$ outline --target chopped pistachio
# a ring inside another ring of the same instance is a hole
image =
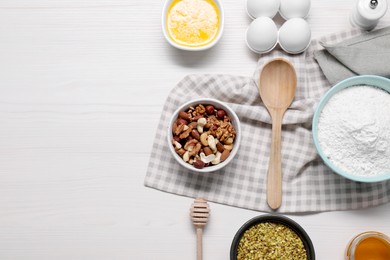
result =
[[[298,235],[292,230],[283,224],[268,222],[263,222],[255,225],[245,231],[238,244],[237,257],[238,260],[271,260],[275,259],[280,260],[307,260],[307,254],[302,241]]]

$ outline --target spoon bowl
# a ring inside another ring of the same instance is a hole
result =
[[[260,74],[259,89],[260,96],[272,119],[272,140],[269,165],[267,179],[267,202],[270,207],[275,210],[280,207],[282,199],[282,183],[281,160],[281,135],[282,119],[285,112],[292,102],[295,96],[297,81],[295,70],[292,64],[286,60],[279,58],[270,61],[264,65]]]

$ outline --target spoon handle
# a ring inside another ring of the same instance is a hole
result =
[[[202,233],[202,228],[196,228],[197,240],[197,260],[202,260],[202,235],[203,231]]]
[[[281,133],[282,121],[283,113],[276,112],[272,114],[272,139],[270,157],[268,173],[267,180],[267,202],[270,207],[275,210],[280,207],[282,199],[282,183],[281,160]]]

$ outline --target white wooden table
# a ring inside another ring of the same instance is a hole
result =
[[[184,76],[191,73],[224,73],[248,76],[252,75],[258,57],[248,50],[244,41],[244,33],[250,21],[245,12],[245,1],[223,0],[226,17],[225,31],[221,42],[212,50],[202,53],[187,53],[171,48],[162,36],[160,18],[163,1],[139,0],[0,0],[0,259],[51,259],[121,259],[170,260],[195,259],[195,234],[188,215],[192,199],[177,196],[145,188],[143,182],[157,124],[163,104],[171,88]],[[320,213],[288,216],[301,224],[313,239],[318,260],[343,259],[344,250],[350,238],[363,231],[375,230],[390,234],[390,204],[379,207],[354,211]],[[262,213],[211,203],[212,215],[204,235],[204,259],[217,260],[229,259],[230,244],[237,229],[247,220]],[[352,0],[313,0],[309,20],[314,37],[350,28],[348,17],[353,5]],[[390,25],[389,12],[379,25]]]

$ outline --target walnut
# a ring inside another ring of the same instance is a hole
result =
[[[219,120],[214,116],[209,116],[207,119],[208,124],[212,126],[213,125],[219,126],[221,124],[220,120]]]
[[[187,144],[184,145],[184,149],[188,151],[192,151],[195,146],[198,142],[196,139],[193,139],[191,140],[185,143]]]
[[[224,141],[230,137],[230,133],[225,129],[224,128],[223,133],[219,140],[222,142],[226,142]]]
[[[184,139],[188,137],[190,134],[193,128],[191,125],[185,130],[185,131],[181,133],[179,137],[180,139]]]
[[[215,136],[220,140],[221,140],[221,136],[223,136],[225,132],[225,130],[221,128],[218,128],[215,132]]]
[[[201,143],[197,142],[199,143],[196,143],[196,144],[190,152],[189,150],[189,156],[192,156],[197,155],[202,147]]]
[[[202,116],[204,115],[206,111],[205,107],[201,104],[200,103],[197,107],[196,105],[195,111],[192,112],[192,114],[194,117],[198,116]]]
[[[227,129],[229,132],[230,133],[234,136],[236,135],[236,132],[233,126],[234,125],[229,124],[229,127],[228,125]]]
[[[175,136],[176,135],[179,135],[183,130],[185,126],[184,124],[179,124],[181,125],[178,125],[174,131]]]
[[[178,149],[175,149],[176,153],[180,156],[183,156],[186,151],[182,148]]]

